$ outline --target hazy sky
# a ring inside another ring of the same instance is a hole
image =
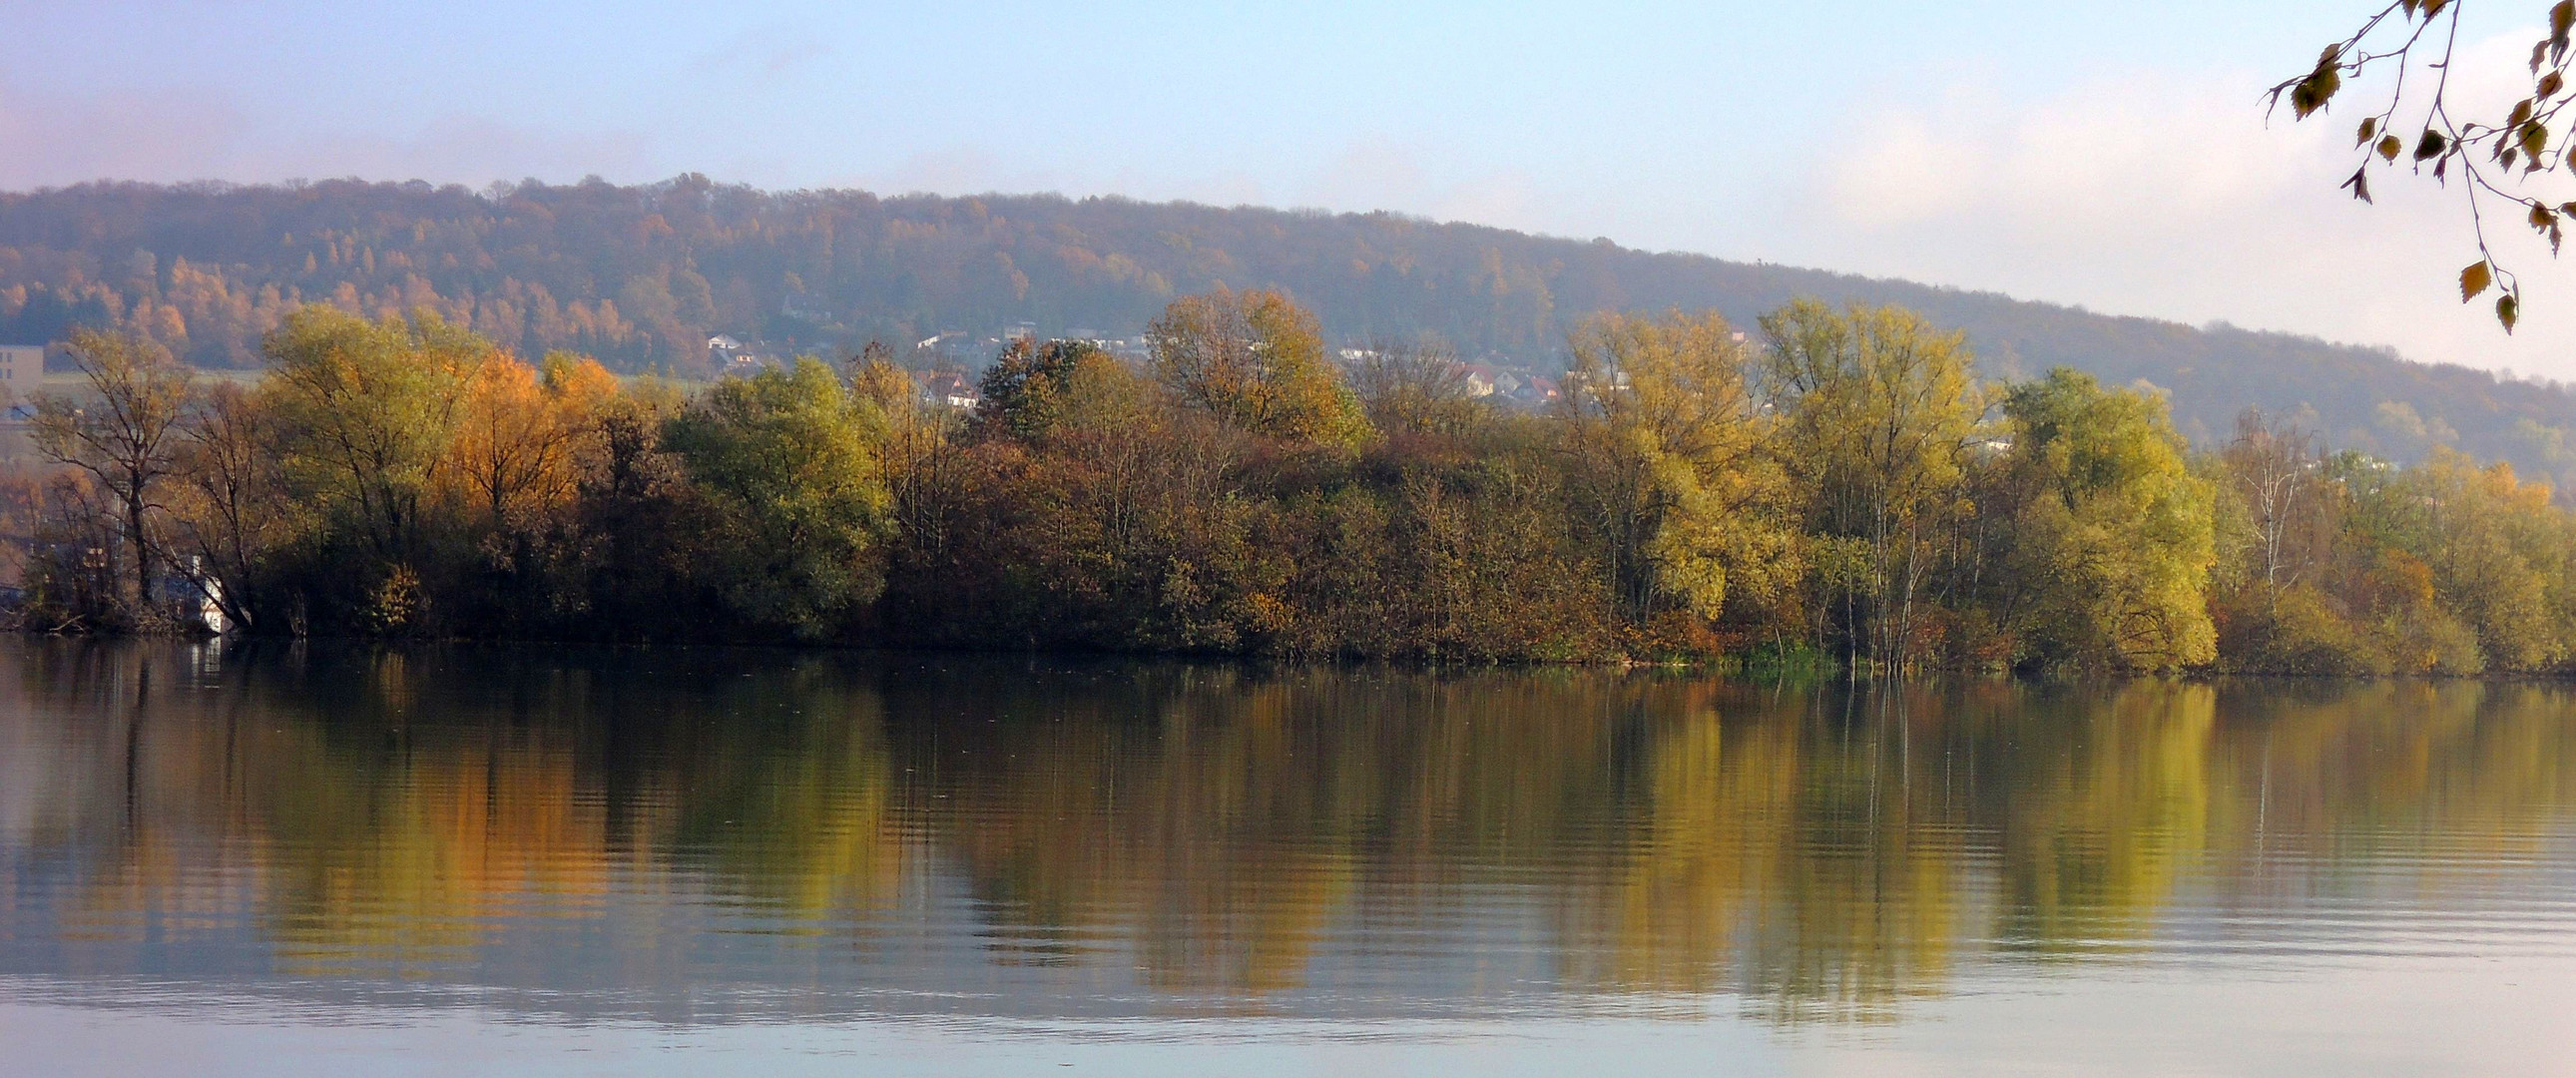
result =
[[[1667,249],[1904,277],[2198,322],[2216,319],[2400,347],[2407,355],[2576,379],[2576,274],[2517,240],[2531,308],[2516,339],[2445,292],[2473,253],[2452,197],[2383,179],[2378,208],[2350,204],[2334,187],[2351,168],[2347,120],[2264,126],[2258,90],[2308,62],[2377,0],[2183,0],[2152,5],[2019,0],[1500,4],[901,3],[576,4],[558,0],[198,4],[0,0],[0,189],[101,178],[266,180],[328,177],[651,181],[688,170],[769,187],[856,186],[887,192],[1057,191],[1414,213]],[[2506,74],[2520,67],[2544,2],[2480,3],[2465,46]]]

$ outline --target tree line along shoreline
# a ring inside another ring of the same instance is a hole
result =
[[[10,616],[21,629],[109,634],[201,630],[208,620],[258,636],[833,644],[1481,663],[1702,662],[1773,671],[2553,675],[2576,672],[2576,522],[2544,485],[2449,451],[2401,468],[2249,411],[2225,446],[2195,453],[2174,431],[2162,396],[2062,368],[2023,382],[1983,381],[1963,338],[1901,308],[1794,301],[1741,328],[1712,313],[1601,314],[1576,326],[1559,398],[1541,413],[1492,406],[1438,340],[1378,342],[1346,362],[1325,346],[1316,318],[1280,292],[1219,290],[1175,299],[1153,324],[1141,364],[1074,340],[1013,340],[984,373],[971,409],[931,399],[883,346],[832,364],[811,357],[690,392],[565,351],[527,360],[431,312],[374,320],[324,305],[296,308],[261,342],[268,373],[254,385],[201,377],[144,334],[79,330],[68,346],[83,386],[32,401],[31,439],[50,466],[0,478],[0,506],[32,535]]]

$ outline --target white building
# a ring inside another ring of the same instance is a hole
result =
[[[41,387],[47,348],[41,345],[0,345],[0,408],[32,407],[33,397]]]

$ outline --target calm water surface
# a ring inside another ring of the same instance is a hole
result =
[[[1876,692],[1589,672],[1440,674],[718,651],[410,651],[0,643],[0,1074],[1968,1074],[2576,1074],[2576,696],[2551,686],[2418,683],[2038,686],[1976,681]]]

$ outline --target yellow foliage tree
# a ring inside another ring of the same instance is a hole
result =
[[[2205,594],[2216,558],[2212,485],[2187,468],[2182,440],[2171,427],[2162,398],[2136,389],[2106,389],[2090,376],[2060,367],[2041,380],[2013,387],[2004,403],[2014,440],[2005,466],[2020,494],[2009,571],[2017,589],[2012,612],[2038,653],[2028,657],[2047,664],[2163,671],[2207,663],[2215,657],[2215,632]]]
[[[1937,559],[1937,536],[1950,521],[1964,514],[1963,457],[1984,406],[1970,378],[1971,357],[1962,334],[1937,330],[1918,315],[1900,308],[1854,306],[1839,311],[1812,300],[1800,300],[1762,319],[1764,394],[1783,414],[1778,450],[1803,495],[1806,527],[1826,553],[1815,613],[1831,621],[1851,652],[1888,669],[1913,662]]]
[[[1796,575],[1799,562],[1796,529],[1785,513],[1786,477],[1762,445],[1771,423],[1758,416],[1746,381],[1747,349],[1722,316],[1674,311],[1658,316],[1600,315],[1585,321],[1571,336],[1573,360],[1560,410],[1588,516],[1602,530],[1609,571],[1623,611],[1636,619],[1680,609],[1702,619],[1716,619],[1732,601],[1758,606],[1778,599]]]

